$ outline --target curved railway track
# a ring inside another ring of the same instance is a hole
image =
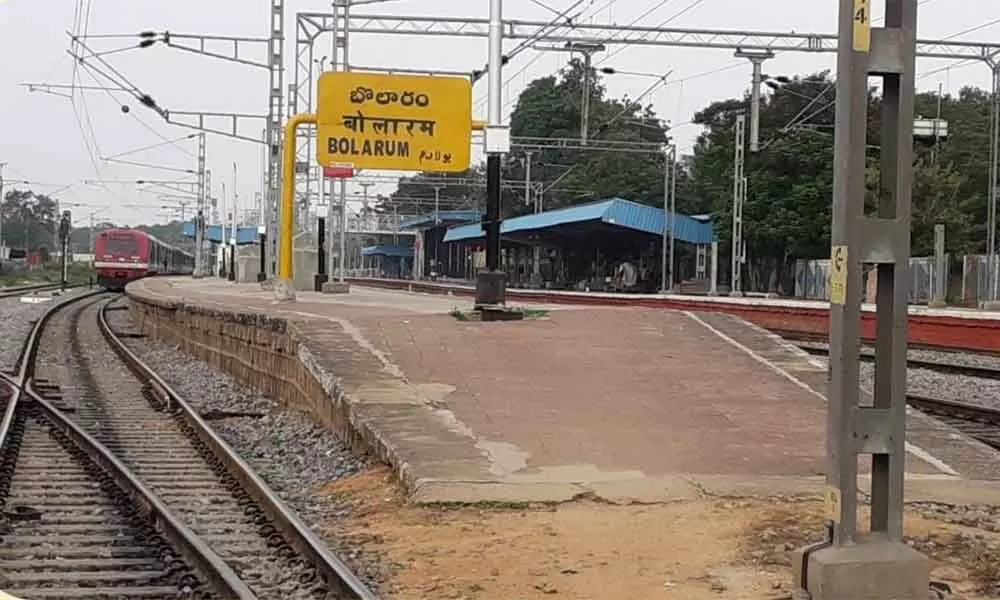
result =
[[[22,353],[18,373],[1,377],[24,391],[10,394],[0,436],[0,505],[7,517],[6,525],[0,523],[0,588],[31,600],[43,598],[276,598],[372,599],[376,598],[325,546],[179,395],[130,351],[107,322],[113,296],[90,294],[54,306],[36,325]],[[35,378],[36,362],[40,373],[53,374],[62,387]]]

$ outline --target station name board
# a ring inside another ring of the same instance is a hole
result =
[[[468,169],[471,161],[471,82],[467,79],[451,77],[406,76],[351,72],[328,72],[319,77],[317,104],[317,160],[321,165],[350,164],[355,169],[373,169],[413,171],[459,172]]]

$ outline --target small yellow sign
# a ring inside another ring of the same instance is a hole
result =
[[[826,518],[831,520],[836,523],[841,522],[841,492],[839,488],[833,486],[827,485],[824,494]]]
[[[833,246],[831,254],[831,259],[829,269],[829,295],[831,304],[842,305],[846,304],[847,291],[848,253],[848,248],[845,246]]]
[[[336,163],[353,165],[354,169],[379,169],[409,171],[459,172],[468,169],[471,160],[472,102],[471,82],[467,79],[451,77],[408,76],[350,72],[327,72],[319,78],[317,105],[317,160],[323,166],[331,166]]]
[[[853,19],[853,50],[859,52],[870,52],[871,40],[871,0],[854,0]]]

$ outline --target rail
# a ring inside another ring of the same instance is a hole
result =
[[[225,597],[238,600],[256,600],[256,596],[226,563],[185,525],[121,462],[105,447],[43,398],[32,386],[37,353],[43,331],[49,320],[63,308],[104,292],[96,291],[72,298],[50,308],[37,320],[23,346],[15,376],[0,372],[0,379],[12,388],[0,429],[0,451],[6,448],[11,439],[10,435],[22,395],[27,395],[42,411],[46,419],[56,428],[63,432],[75,445],[116,482],[120,489],[130,496],[142,513],[156,525],[190,563],[205,577],[216,591]]]
[[[359,600],[376,600],[376,596],[353,574],[349,567],[327,549],[325,545],[284,503],[238,454],[214,431],[179,393],[174,390],[133,352],[126,345],[114,332],[106,318],[111,302],[104,304],[99,314],[99,323],[102,334],[116,352],[139,379],[149,384],[154,394],[165,396],[160,399],[167,405],[180,410],[186,422],[243,487],[264,510],[292,546],[315,567],[328,586],[343,597]]]
[[[907,359],[908,368],[919,368],[934,371],[942,374],[966,376],[987,379],[1000,379],[1000,369],[989,367],[973,365],[968,365],[952,362],[945,362],[911,358]],[[807,353],[818,356],[829,356],[829,349],[825,347],[800,344],[799,347]],[[870,362],[876,358],[874,353],[862,351],[859,355],[860,360]],[[982,353],[973,353],[982,357]],[[956,354],[954,350],[949,354]]]
[[[959,418],[965,421],[974,422],[1000,428],[1000,410],[972,404],[923,396],[914,394],[907,394],[907,404],[929,414]]]
[[[79,287],[80,284],[68,284],[64,286],[60,283],[49,283],[45,284],[40,284],[24,286],[20,286],[7,288],[0,288],[0,299],[5,298],[11,298],[33,292],[47,291],[56,290],[64,287],[68,289],[70,288]]]

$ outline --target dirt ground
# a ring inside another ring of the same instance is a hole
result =
[[[670,504],[617,506],[586,500],[554,506],[429,507],[408,505],[387,470],[375,470],[328,486],[321,492],[330,500],[349,505],[352,517],[328,524],[325,536],[362,549],[367,561],[376,560],[387,582],[381,593],[392,600],[438,598],[470,600],[601,599],[615,598],[697,600],[715,598],[759,600],[789,598],[792,592],[790,550],[822,536],[822,504],[817,501],[710,500]],[[934,559],[933,579],[945,580],[966,599],[985,598],[978,593],[996,591],[1000,562],[1000,535],[947,524],[910,514],[905,524],[909,542]]]

